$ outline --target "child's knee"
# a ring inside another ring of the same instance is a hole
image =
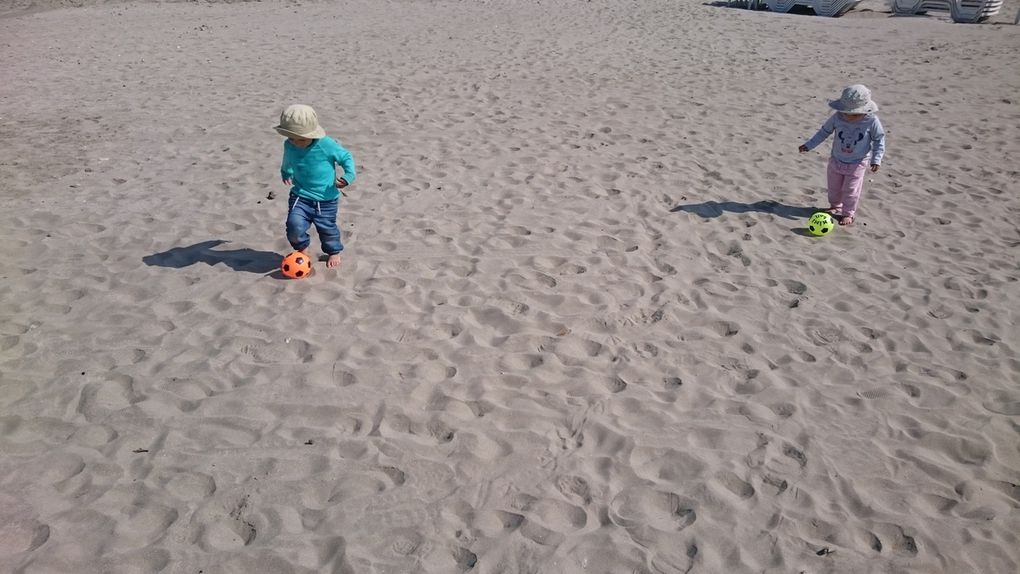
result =
[[[306,232],[310,226],[310,222],[302,218],[296,217],[291,217],[286,220],[285,226],[288,236],[293,235],[300,235]]]
[[[316,228],[318,233],[322,236],[339,237],[341,232],[336,222],[334,221],[326,221],[324,222],[316,222]]]

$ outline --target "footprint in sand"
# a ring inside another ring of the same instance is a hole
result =
[[[495,460],[505,456],[512,452],[512,448],[507,442],[484,433],[470,432],[459,434],[461,438],[461,443],[474,456],[483,460]]]
[[[674,493],[642,487],[635,487],[619,492],[610,504],[609,517],[614,524],[626,529],[648,527],[665,532],[676,532],[688,527],[695,522],[697,517],[693,502],[680,497]]]
[[[716,474],[714,481],[728,492],[741,499],[747,499],[755,495],[755,490],[753,486],[740,478],[735,474],[729,471],[722,471]]]
[[[301,488],[299,493],[301,504],[306,508],[313,510],[322,510],[334,505],[368,499],[385,491],[389,488],[389,484],[385,476],[372,473],[356,472],[354,473],[343,473],[331,480],[310,480]]]
[[[236,493],[226,500],[221,499],[209,503],[197,510],[191,518],[191,524],[198,529],[197,541],[203,549],[214,549],[224,551],[237,550],[253,543],[258,535],[256,524],[257,517],[253,507],[252,496],[247,493]]]
[[[708,328],[721,337],[731,337],[739,333],[740,329],[738,324],[730,321],[717,321],[708,325]]]
[[[987,398],[981,405],[989,411],[1000,414],[1011,416],[1020,415],[1020,393],[1009,391],[995,391],[988,394]]]
[[[112,551],[120,550],[124,551],[149,546],[166,535],[167,531],[178,519],[179,515],[177,510],[162,505],[149,503],[140,503],[123,510],[117,521],[112,537],[115,542],[108,548]]]
[[[332,369],[332,380],[335,385],[339,387],[345,387],[353,385],[358,382],[357,376],[350,372],[337,367],[337,363],[334,363]]]
[[[537,498],[523,494],[514,498],[510,504],[513,509],[518,510],[524,515],[527,521],[524,526],[531,534],[539,536],[543,541],[584,528],[588,521],[588,516],[584,509],[563,501],[544,498]]]
[[[202,529],[201,539],[206,547],[222,551],[237,550],[252,543],[255,539],[257,533],[253,525],[236,521],[230,522],[217,522],[207,526]]]
[[[37,474],[33,475],[40,484],[53,484],[55,485],[78,475],[84,471],[86,467],[85,461],[80,456],[70,453],[56,453],[48,456],[46,460],[46,466]]]
[[[602,353],[604,346],[598,342],[577,337],[550,338],[543,340],[541,349],[550,351],[558,357],[564,365],[584,365],[589,361]]]
[[[50,529],[48,525],[39,522],[33,509],[12,496],[0,495],[0,557],[13,556],[35,550],[48,540],[50,535]]]
[[[114,429],[106,425],[98,424],[85,424],[77,428],[71,438],[74,443],[93,448],[97,448],[108,444],[115,440],[119,435]]]
[[[190,501],[200,501],[212,495],[216,490],[216,483],[212,476],[197,472],[175,472],[160,478],[160,482],[169,494],[181,500]]]
[[[375,537],[378,541],[376,545],[376,554],[383,557],[401,558],[406,557],[418,557],[428,555],[433,548],[433,544],[420,532],[411,528],[402,527],[392,530]]]
[[[521,514],[498,510],[479,510],[473,514],[472,527],[477,530],[484,536],[492,538],[503,535],[508,532],[515,530],[523,524],[525,517]]]
[[[591,488],[588,482],[584,478],[576,476],[562,476],[557,478],[555,483],[558,490],[567,497],[574,498],[585,505],[590,504],[592,500]]]
[[[501,370],[512,371],[527,371],[543,364],[544,360],[541,355],[526,353],[517,353],[519,354],[506,355],[499,360],[499,366]]]
[[[88,421],[92,422],[105,417],[111,413],[128,407],[144,399],[144,397],[136,392],[133,378],[125,375],[116,375],[101,383],[89,383],[84,386],[78,406],[78,410]]]
[[[424,363],[412,366],[410,370],[412,378],[431,383],[439,383],[452,378],[457,375],[457,370],[454,366],[446,364],[440,361],[429,361]]]
[[[667,481],[678,483],[701,480],[707,468],[707,463],[694,454],[680,450],[660,448],[636,447],[632,453],[630,461],[637,475],[643,478],[654,481]]]

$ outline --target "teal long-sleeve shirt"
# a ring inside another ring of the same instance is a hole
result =
[[[315,201],[329,201],[337,199],[340,194],[335,185],[337,175],[336,166],[340,165],[343,171],[342,176],[350,184],[354,183],[356,172],[352,154],[332,138],[326,136],[315,140],[306,148],[300,148],[285,139],[283,158],[281,168],[281,178],[285,181],[292,180],[291,192],[299,196]]]

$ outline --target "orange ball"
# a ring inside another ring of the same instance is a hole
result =
[[[281,263],[281,271],[287,277],[295,279],[299,279],[304,278],[311,274],[312,267],[310,258],[302,252],[296,251],[286,256]]]

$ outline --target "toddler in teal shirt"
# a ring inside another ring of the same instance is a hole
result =
[[[314,223],[324,253],[328,256],[327,267],[332,268],[339,266],[341,261],[340,253],[343,249],[340,231],[336,221],[340,194],[339,190],[353,183],[356,177],[355,165],[351,153],[333,139],[327,136],[319,124],[316,112],[310,106],[295,104],[286,108],[281,115],[279,125],[275,126],[276,131],[286,137],[281,168],[281,178],[290,188],[286,226],[287,239],[294,249],[307,254],[310,243],[309,229]],[[342,174],[336,171],[337,164],[342,168]]]

